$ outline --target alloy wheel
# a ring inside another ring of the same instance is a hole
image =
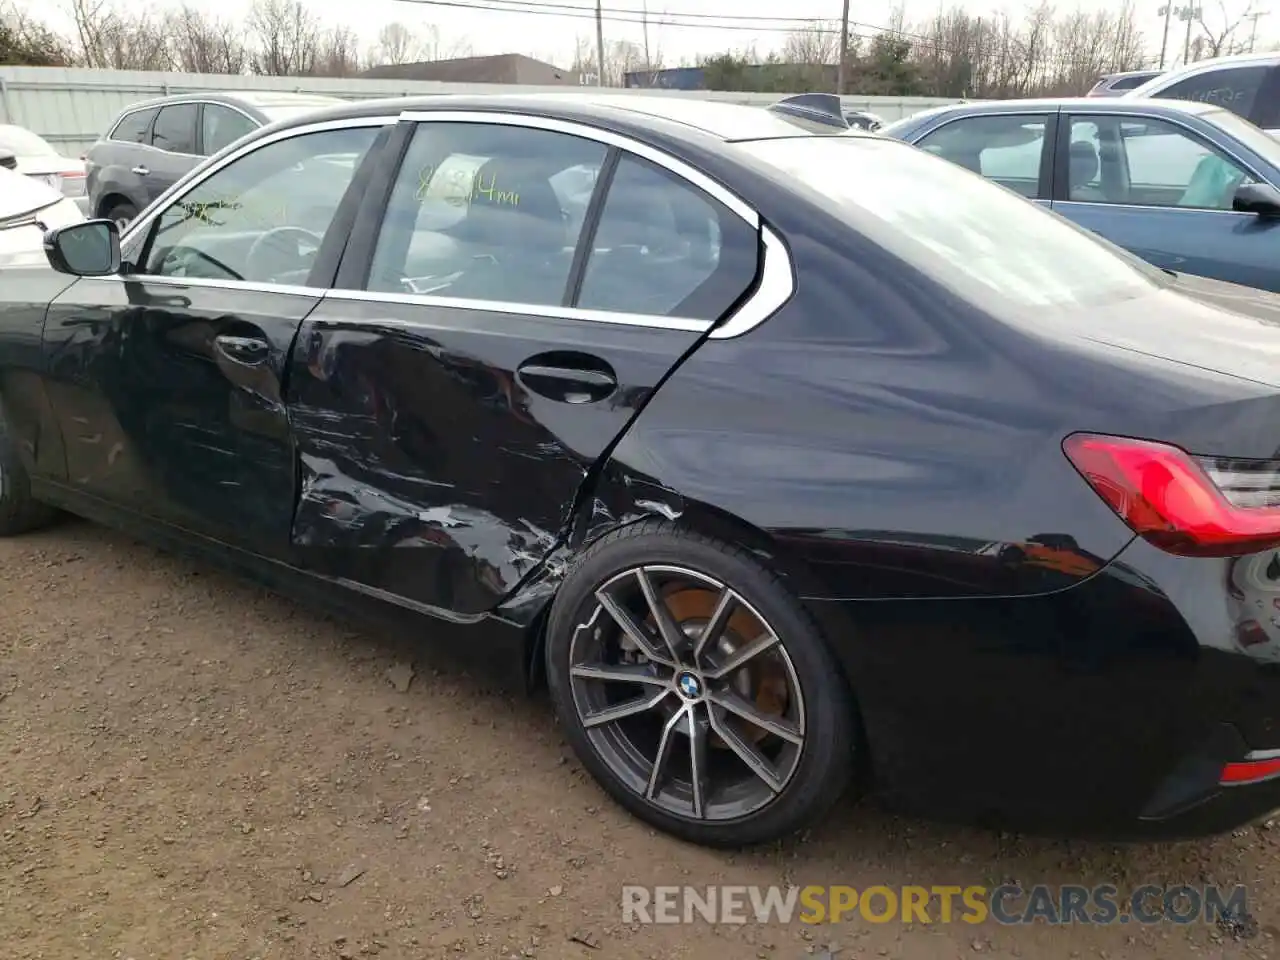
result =
[[[722,821],[748,816],[768,805],[785,790],[799,763],[805,744],[805,706],[794,666],[777,632],[743,596],[715,578],[678,565],[643,565],[624,570],[596,588],[573,635],[569,653],[570,688],[577,715],[597,754],[629,789],[663,811],[688,819]]]

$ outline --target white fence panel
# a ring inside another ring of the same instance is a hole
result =
[[[317,94],[349,99],[450,94],[566,92],[573,88],[491,84],[466,84],[387,80],[238,76],[58,68],[0,67],[0,123],[16,123],[48,139],[64,153],[76,157],[90,146],[117,113],[133,102],[171,94],[229,90],[284,91]],[[955,102],[937,97],[844,97],[845,108],[871,110],[889,122],[930,107]],[[782,94],[626,89],[609,89],[610,94],[667,96],[766,105],[786,95]]]

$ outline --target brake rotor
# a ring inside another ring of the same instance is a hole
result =
[[[783,717],[789,701],[789,686],[784,668],[774,657],[760,656],[747,663],[731,676],[730,682],[740,696],[752,702],[766,715]],[[692,639],[697,638],[714,613],[718,597],[714,591],[692,588],[676,589],[663,593],[663,599],[674,620],[683,632]],[[759,636],[764,628],[754,615],[739,606],[729,619],[717,643],[717,652],[726,660]],[[738,731],[757,743],[767,736],[767,732],[753,725],[744,731],[744,725],[737,725]],[[714,746],[725,747],[719,737],[713,735],[711,741]],[[655,626],[650,615],[647,621],[649,626]]]

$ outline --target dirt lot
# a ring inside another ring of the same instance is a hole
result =
[[[567,754],[545,701],[493,693],[419,644],[398,645],[323,619],[254,587],[85,523],[71,521],[43,534],[0,543],[0,742],[4,759],[0,796],[0,957],[158,960],[280,958],[630,958],[971,957],[1255,957],[1276,951],[1280,829],[1251,828],[1213,842],[1140,849],[1058,843],[924,824],[849,804],[811,837],[778,848],[735,857],[691,848],[655,834],[613,807]],[[1025,883],[1246,883],[1258,931],[1244,940],[1209,925],[1065,929],[850,923],[827,927],[622,926],[619,905],[621,884],[991,884],[1013,879]],[[409,661],[416,673],[406,691],[401,669]]]

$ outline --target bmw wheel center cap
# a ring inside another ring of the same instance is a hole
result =
[[[703,692],[703,687],[701,682],[698,677],[691,673],[686,672],[679,675],[676,682],[677,688],[682,696],[690,700],[700,698]]]

